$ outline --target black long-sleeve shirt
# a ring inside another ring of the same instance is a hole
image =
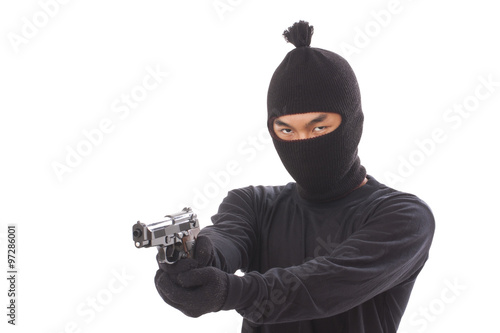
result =
[[[284,186],[267,186],[249,187],[230,191],[220,206],[219,211],[212,219],[214,224],[203,229],[200,234],[210,237],[215,247],[217,266],[230,274],[239,269],[246,273],[243,277],[230,275],[228,296],[223,309],[236,309],[244,318],[242,332],[258,332],[289,333],[298,332],[387,333],[396,332],[407,303],[416,278],[427,259],[434,232],[434,218],[428,206],[416,196],[391,189],[368,175],[368,183],[343,198],[322,204],[304,201],[298,194],[294,182]]]

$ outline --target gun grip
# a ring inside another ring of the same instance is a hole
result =
[[[200,230],[199,228],[195,228],[187,231],[187,235],[182,238],[183,245],[184,251],[187,255],[187,258],[193,258],[194,254],[194,247],[196,238]]]

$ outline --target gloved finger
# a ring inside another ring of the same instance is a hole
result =
[[[161,298],[168,304],[176,308],[181,307],[182,303],[184,289],[172,281],[168,275],[168,274],[159,269],[156,273],[155,278],[155,286]]]
[[[158,292],[161,297],[166,303],[170,304],[170,299],[168,298],[168,294],[167,289],[168,291],[168,284],[167,287],[165,281],[168,277],[165,279],[164,275],[167,275],[160,269],[158,269],[154,278],[155,286]]]
[[[203,267],[179,274],[177,277],[177,280],[182,287],[187,288],[191,288],[200,287],[205,285],[210,284],[217,278],[217,274],[215,272],[216,268],[210,267]]]
[[[197,267],[198,266],[198,262],[196,260],[188,258],[189,259],[182,259],[172,264],[162,263],[158,263],[159,268],[163,271],[169,274],[174,275],[193,269]]]
[[[202,236],[198,236],[196,240],[195,246],[194,257],[198,262],[200,267],[211,266],[213,259],[213,246],[211,241],[208,237]]]
[[[160,296],[166,303],[182,312],[186,315],[192,317],[198,317],[205,313],[202,309],[198,309],[199,300],[194,296],[194,299],[191,291],[181,287],[172,282],[167,274],[160,270],[158,270],[155,277],[155,285]]]
[[[206,267],[191,270],[177,275],[185,280],[185,285],[179,285],[171,280],[171,276],[160,270],[156,273],[155,284],[160,295],[166,303],[176,308],[188,316],[193,317],[198,317],[206,313],[211,312],[219,311],[223,305],[227,296],[227,274],[214,267]],[[189,287],[190,284],[195,287]]]

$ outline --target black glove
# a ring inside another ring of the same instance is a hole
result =
[[[156,274],[155,279],[155,284],[158,291],[163,300],[168,304],[178,309],[186,315],[192,317],[198,317],[206,313],[219,311],[224,304],[227,297],[228,289],[228,274],[217,268],[211,267],[193,268],[199,264],[193,259],[184,259],[179,261],[178,268],[185,270],[177,274],[171,274],[159,269]]]
[[[163,271],[169,274],[174,275],[178,274],[187,270],[192,269],[196,267],[212,266],[214,262],[214,249],[210,238],[204,236],[200,236],[196,238],[195,247],[193,252],[197,265],[195,265],[191,262],[187,263],[185,259],[178,260],[176,263],[172,264],[163,263],[159,264],[159,268]],[[158,254],[157,259],[158,261]]]
[[[210,238],[204,236],[200,236],[196,238],[193,259],[182,259],[173,264],[159,264],[159,269],[156,274],[155,279],[155,284],[158,291],[163,300],[168,304],[178,309],[187,315],[193,317],[198,317],[205,313],[217,311],[223,306],[227,295],[227,274],[217,268],[211,267],[214,263],[215,259],[213,246]]]
[[[196,238],[194,252],[194,258],[198,263],[198,267],[213,266],[215,261],[214,248],[212,242],[209,237],[207,237],[202,235]]]

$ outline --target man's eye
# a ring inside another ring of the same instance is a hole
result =
[[[325,127],[327,126],[317,126],[319,127],[315,127],[314,130],[316,132],[322,131],[327,128]]]
[[[280,131],[285,134],[289,134],[293,132],[292,131],[291,129],[281,129]]]

